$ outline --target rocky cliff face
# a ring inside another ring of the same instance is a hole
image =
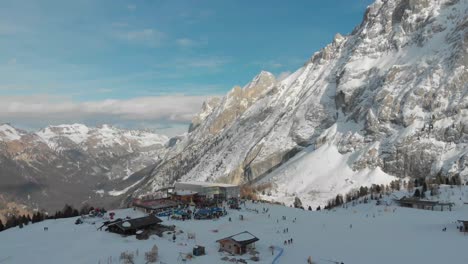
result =
[[[162,163],[154,168],[145,180],[133,190],[140,194],[153,190],[179,179],[244,183],[270,182],[278,185],[276,191],[281,192],[285,189],[271,173],[289,165],[287,161],[298,153],[306,156],[323,147],[333,147],[345,160],[345,165],[355,172],[379,169],[386,175],[405,177],[461,176],[464,181],[468,180],[468,16],[468,2],[459,0],[378,0],[367,9],[362,23],[348,36],[336,35],[332,43],[313,55],[303,66],[284,80],[277,82],[271,74],[263,72],[243,88],[236,87],[222,99],[208,101],[194,121],[188,133],[169,149]],[[329,192],[331,197],[341,190],[330,191],[315,185],[301,191],[301,195],[310,195],[311,188],[319,192]],[[363,183],[350,179],[340,179],[355,186]],[[314,163],[305,169],[314,176]],[[335,168],[331,168],[323,177],[331,177]]]
[[[77,205],[86,200],[104,200],[109,198],[109,191],[129,186],[138,179],[130,177],[133,173],[157,162],[164,151],[164,145],[168,139],[164,136],[148,132],[123,130],[105,125],[97,128],[91,128],[78,124],[71,125],[51,126],[34,133],[19,130],[7,124],[2,124],[0,128],[0,183],[1,193],[10,199],[45,209],[59,209],[66,203],[72,203]]]

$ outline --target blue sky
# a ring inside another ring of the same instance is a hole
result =
[[[120,126],[149,127],[168,134],[177,134],[184,130],[191,114],[197,111],[202,101],[209,96],[223,95],[235,85],[243,85],[264,69],[277,75],[297,69],[315,52],[330,42],[337,32],[347,34],[360,23],[365,9],[373,1],[369,0],[239,1],[217,1],[97,0],[65,1],[61,0],[1,0],[0,8],[0,95],[7,104],[0,114],[0,121],[32,129],[50,124],[80,122],[92,125],[103,123],[113,123]],[[101,105],[107,106],[112,103],[131,106],[130,102],[145,105],[154,104],[147,111],[155,115],[142,115],[140,110],[133,113],[131,109],[122,110],[115,106],[110,110],[103,109],[101,114],[91,111],[81,115],[75,110],[91,105],[97,109]],[[180,104],[189,105],[177,114],[171,114],[171,106],[179,108]],[[155,105],[164,105],[163,109],[158,109]]]

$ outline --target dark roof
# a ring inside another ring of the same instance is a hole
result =
[[[147,209],[152,210],[167,209],[165,208],[177,207],[180,203],[176,201],[170,199],[164,198],[161,199],[147,200],[134,199],[133,204],[133,206]]]
[[[216,242],[224,241],[225,240],[229,240],[241,245],[246,245],[259,241],[259,238],[258,238],[249,232],[247,231],[246,231],[227,237],[217,240]]]
[[[114,225],[118,227],[122,230],[135,230],[143,228],[163,222],[162,221],[162,220],[155,216],[151,214],[150,215],[143,217],[138,218],[121,220],[121,221],[109,224],[108,226],[112,226]]]
[[[405,196],[406,197],[400,198],[402,199],[396,200],[400,203],[412,204],[429,205],[436,205],[440,203],[437,201],[421,200],[418,198],[409,198]]]

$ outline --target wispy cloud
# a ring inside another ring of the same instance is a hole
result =
[[[276,80],[278,81],[282,81],[283,80],[290,75],[291,75],[292,72],[290,71],[285,71],[280,73],[276,76]]]
[[[20,33],[23,33],[27,31],[26,28],[17,24],[12,23],[4,21],[0,21],[0,36],[3,35],[12,35]]]
[[[266,61],[254,61],[252,64],[260,66],[263,68],[268,69],[274,69],[279,68],[284,66],[284,64],[278,61],[274,60],[270,60]]]
[[[107,88],[100,88],[96,89],[96,92],[101,93],[109,93],[113,92],[113,89]]]
[[[10,65],[15,65],[17,63],[17,59],[16,58],[12,58],[8,60],[7,64]]]
[[[192,39],[188,38],[181,38],[176,40],[176,44],[181,47],[190,47],[197,46],[199,43],[196,41]]]
[[[130,42],[142,44],[150,46],[160,46],[166,38],[166,34],[158,30],[151,28],[146,28],[142,29],[138,29],[128,30],[121,29],[116,31],[113,35],[119,39],[128,41]]]
[[[45,95],[36,95],[34,96],[4,96],[0,98],[0,119],[2,122],[21,123],[36,123],[41,120],[41,125],[55,124],[72,120],[79,122],[109,123],[109,120],[119,120],[119,122],[137,122],[149,124],[159,124],[163,123],[169,126],[185,124],[184,127],[189,123],[194,114],[198,112],[202,104],[209,96],[194,96],[178,95],[156,96],[141,97],[123,100],[109,99],[98,101],[75,102],[66,97],[51,96]]]
[[[132,4],[128,4],[130,5],[127,5],[127,9],[132,11],[136,10],[137,6],[136,8],[136,5]]]
[[[112,28],[113,27],[117,27],[117,28],[119,27],[124,28],[122,27],[127,27],[130,25],[126,22],[116,21],[118,22],[115,22],[111,23]]]
[[[278,58],[266,60],[257,60],[250,63],[254,65],[260,69],[258,70],[264,70],[271,71],[277,73],[282,74],[290,69],[294,69],[299,67],[303,65],[305,61],[303,58],[291,57],[284,57],[286,58],[280,57],[282,58]]]
[[[204,68],[217,68],[221,67],[230,62],[230,58],[220,57],[203,57],[199,58],[181,59],[177,60],[187,67]]]

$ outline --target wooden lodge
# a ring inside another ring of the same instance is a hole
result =
[[[110,232],[126,235],[132,235],[136,234],[138,230],[143,230],[151,228],[159,225],[163,221],[157,217],[153,215],[149,215],[147,216],[138,218],[130,219],[125,219],[108,224],[106,230]]]
[[[260,240],[249,232],[245,231],[216,241],[220,246],[219,251],[224,251],[230,253],[234,255],[241,255],[245,253],[250,249],[255,249],[255,242]]]
[[[442,203],[438,201],[436,201],[422,200],[418,198],[412,197],[409,198],[405,196],[400,199],[396,200],[395,201],[401,206],[411,208],[430,210],[434,210],[435,208],[439,207],[442,212],[444,209],[444,207],[448,207],[448,208],[451,212],[452,206],[455,204],[451,203]]]
[[[219,183],[201,182],[190,181],[186,182],[174,182],[174,192],[183,191],[190,191],[198,193],[199,196],[203,196],[210,199],[221,199],[221,200],[233,198],[238,198],[240,195],[240,186],[236,185]]]
[[[187,190],[178,190],[171,193],[171,195],[172,200],[174,200],[184,204],[189,204],[199,200],[198,193],[193,191]]]
[[[167,210],[171,209],[176,208],[181,204],[179,201],[168,198],[161,198],[159,199],[144,200],[140,199],[134,199],[132,203],[132,206],[136,208],[142,209],[144,212],[149,213],[156,213]]]

